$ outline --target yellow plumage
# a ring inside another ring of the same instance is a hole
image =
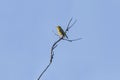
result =
[[[68,38],[66,34],[62,28],[60,27],[62,26],[57,26],[58,35],[61,37],[65,37]]]

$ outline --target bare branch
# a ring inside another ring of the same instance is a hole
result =
[[[65,30],[65,33],[67,33],[67,31],[69,31],[70,28],[73,27],[73,25],[78,21],[76,20],[73,22],[73,24],[70,23],[72,22],[72,17],[68,23],[66,30]],[[71,24],[71,25],[70,24]]]
[[[51,48],[50,53],[50,61],[48,65],[46,67],[42,72],[38,78],[37,80],[40,80],[42,76],[50,66],[53,60],[54,54],[54,49],[58,46],[57,42],[58,44],[61,40],[65,40],[70,42],[75,41],[82,39],[82,38],[75,39],[71,40],[68,39],[64,39],[64,36],[60,38],[55,42],[54,43]],[[72,26],[76,23],[76,19],[71,26],[70,23],[72,22],[72,18],[71,17],[70,21],[69,21],[65,31],[66,34],[68,30],[69,31]],[[55,35],[59,36],[56,34],[55,34]]]
[[[72,20],[72,19],[71,17],[70,21],[69,21],[66,29],[65,32],[69,30],[69,27]]]
[[[57,46],[57,43],[63,39],[63,38],[64,37],[60,38],[52,45],[50,55],[51,53],[50,60],[50,61],[48,65],[47,66],[40,75],[37,80],[41,80],[40,79],[42,76],[44,74],[51,64],[53,59],[54,54],[54,50]]]
[[[76,19],[70,27],[69,25],[69,29],[74,26],[74,25],[77,21]]]
[[[49,67],[51,64],[52,63],[49,63],[42,73],[40,75],[37,80],[41,80],[40,79],[44,73]]]
[[[79,38],[75,39],[71,39],[73,40],[67,39],[62,39],[70,42],[80,40],[83,38]]]

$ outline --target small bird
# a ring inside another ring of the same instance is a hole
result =
[[[62,26],[57,26],[58,36],[59,34],[59,36],[64,38],[64,37],[68,38],[68,37],[64,31],[61,27]]]

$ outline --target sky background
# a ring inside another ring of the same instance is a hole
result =
[[[79,38],[80,37],[84,39],[78,41],[72,42],[61,41],[55,51],[54,59],[52,64],[46,72],[42,77],[41,80],[120,80],[120,0],[0,0],[0,80],[36,80],[40,74],[49,62],[50,54],[50,49],[52,45],[58,38],[53,32],[53,30],[56,34],[56,26],[59,25],[64,29],[65,29],[71,17],[73,17],[73,23],[77,18],[77,22],[74,26],[68,33],[68,37],[71,39]]]

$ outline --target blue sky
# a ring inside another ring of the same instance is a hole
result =
[[[70,43],[65,41],[60,42],[58,47],[56,48],[55,53],[54,59],[52,64],[45,74],[42,76],[42,80],[120,80],[120,23],[120,0],[1,0],[0,3],[0,76],[1,74],[0,80],[36,80],[41,72],[45,68],[49,61],[50,49],[52,45],[58,38],[52,31],[56,32],[56,26],[61,25],[65,29],[67,24],[71,17],[73,17],[73,21],[77,19],[77,23],[71,29],[68,34],[69,38],[72,39],[79,37],[83,38],[82,40]]]

